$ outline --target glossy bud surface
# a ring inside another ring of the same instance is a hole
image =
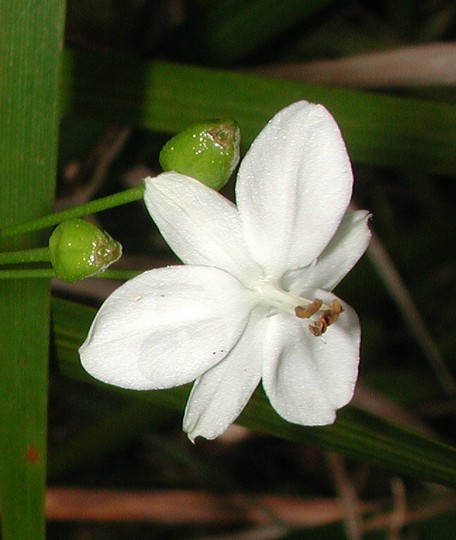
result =
[[[164,171],[174,171],[195,178],[214,190],[220,190],[229,179],[239,161],[240,135],[239,127],[235,121],[230,119],[210,120],[194,124],[183,130],[165,144],[160,154],[160,163]]]
[[[73,282],[92,276],[107,269],[110,265],[119,259],[122,253],[122,246],[108,234],[89,222],[81,219],[70,219],[58,225],[52,234],[49,241],[50,259],[58,278],[64,281]]]

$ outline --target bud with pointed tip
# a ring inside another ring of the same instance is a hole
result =
[[[110,265],[119,259],[122,253],[122,246],[108,234],[87,221],[80,219],[71,219],[60,223],[53,232],[49,241],[50,259],[58,278],[64,281],[73,282],[92,276],[107,269]]]
[[[212,189],[219,190],[226,184],[239,161],[240,133],[237,123],[231,119],[211,120],[190,125],[165,144],[161,151],[159,159],[164,171],[174,171],[195,178]]]

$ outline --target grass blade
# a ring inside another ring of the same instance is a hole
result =
[[[56,165],[58,113],[58,73],[61,57],[61,46],[64,18],[64,3],[60,0],[32,0],[25,5],[19,0],[8,0],[0,3],[2,35],[0,42],[0,78],[1,82],[0,105],[2,116],[0,127],[0,227],[47,213],[52,210]],[[46,464],[47,373],[49,329],[49,292],[47,280],[23,280],[19,281],[3,281],[0,285],[0,359],[1,365],[0,390],[0,500],[3,540],[39,540],[45,536],[44,496]],[[38,245],[39,238],[22,238],[19,245],[13,242],[1,244],[0,249],[21,249]]]
[[[400,98],[347,89],[331,88],[296,82],[269,79],[245,74],[158,62],[149,62],[111,55],[91,54],[67,52],[64,61],[64,74],[62,88],[62,106],[66,112],[132,124],[163,132],[177,132],[193,122],[206,118],[231,116],[239,122],[244,143],[250,143],[269,119],[283,107],[295,101],[303,99],[324,104],[339,122],[351,156],[355,162],[385,166],[391,166],[451,175],[456,174],[456,105]]]

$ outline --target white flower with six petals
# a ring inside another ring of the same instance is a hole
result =
[[[260,133],[240,165],[236,188],[236,205],[194,179],[171,171],[146,180],[145,204],[168,244],[186,265],[150,270],[121,286],[103,304],[79,353],[84,367],[93,377],[120,387],[142,390],[168,388],[195,381],[185,411],[183,427],[192,441],[198,436],[212,439],[223,433],[241,412],[260,381],[273,407],[285,420],[302,425],[322,425],[334,422],[336,410],[351,401],[357,376],[360,338],[359,322],[354,310],[330,293],[364,253],[370,239],[367,211],[347,212],[353,180],[350,162],[338,126],[324,107],[300,101],[279,112]]]

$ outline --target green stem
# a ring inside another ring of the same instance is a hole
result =
[[[0,269],[0,280],[15,279],[35,279],[51,278],[55,277],[55,271],[51,268],[31,268],[29,269],[12,269],[8,270]],[[94,278],[107,279],[128,280],[138,275],[142,272],[129,270],[108,270],[104,271],[91,277]]]
[[[33,269],[18,269],[4,270],[0,270],[0,280],[15,279],[24,279],[37,278],[39,279],[55,277],[55,271],[51,268],[37,268]]]
[[[138,200],[142,199],[144,192],[144,186],[134,188],[130,189],[65,210],[36,219],[15,225],[3,228],[0,232],[0,238],[4,238],[49,228],[58,224],[68,219],[77,218],[126,204]]]
[[[107,279],[128,280],[133,278],[139,275],[142,271],[131,270],[113,269],[109,269],[92,276],[92,278]]]
[[[39,248],[32,249],[13,252],[0,253],[0,265],[11,264],[17,264],[37,262],[46,262],[50,260],[49,247]]]

